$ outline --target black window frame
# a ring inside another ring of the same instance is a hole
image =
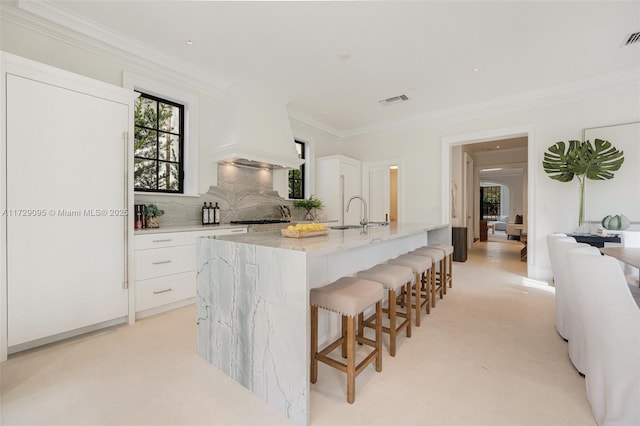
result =
[[[480,199],[481,203],[480,210],[480,220],[497,220],[501,214],[501,209],[502,187],[499,185],[488,185],[480,188]],[[493,201],[489,200],[493,198]]]
[[[289,170],[288,175],[289,199],[305,199],[305,162],[297,169]],[[296,144],[301,146],[299,158],[304,160],[306,156],[306,145],[304,141],[295,140]],[[301,194],[295,194],[294,189],[296,186],[298,182]],[[299,170],[300,174],[300,178],[295,176],[295,172]]]
[[[156,166],[156,188],[145,188],[137,187],[134,178],[134,192],[141,192],[180,194],[184,194],[185,166],[185,157],[184,153],[185,143],[185,105],[181,103],[140,91],[135,91],[140,94],[140,98],[144,98],[152,100],[156,102],[156,114],[157,120],[154,128],[138,125],[134,120],[134,129],[139,128],[156,132],[156,154],[155,158],[138,156],[134,149],[134,176],[135,174],[135,163],[136,159],[148,161],[154,161]],[[161,103],[178,108],[179,114],[179,122],[180,132],[178,133],[171,131],[161,130],[159,122],[159,111]],[[167,134],[178,137],[179,143],[179,156],[178,161],[165,160],[160,158],[160,151],[159,147],[161,134]],[[178,189],[159,189],[160,177],[160,167],[161,163],[169,163],[178,165]]]

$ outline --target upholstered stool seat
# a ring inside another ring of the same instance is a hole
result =
[[[432,261],[422,256],[417,256],[406,254],[388,261],[389,264],[409,267],[415,275],[415,303],[410,306],[415,307],[415,322],[416,326],[420,327],[420,311],[421,307],[426,305],[426,311],[428,315],[430,312],[430,306],[429,302],[430,298],[428,287],[428,284],[431,280],[431,275]],[[427,286],[425,291],[423,291],[425,285]]]
[[[342,277],[336,281],[323,287],[311,289],[310,293],[311,315],[311,358],[310,379],[313,384],[317,382],[318,360],[347,374],[347,401],[351,403],[355,402],[355,378],[369,364],[375,360],[376,371],[380,372],[382,368],[381,340],[382,326],[382,300],[384,296],[383,284],[361,278],[349,277]],[[318,351],[318,308],[322,308],[342,315],[342,329],[341,336],[321,351]],[[356,316],[362,316],[363,311],[374,304],[376,305],[375,312],[375,340],[367,339],[360,333],[356,334]],[[356,342],[373,347],[372,351],[356,366]],[[342,357],[346,359],[346,364],[338,361],[327,355],[340,346],[342,347]]]
[[[445,255],[446,262],[445,263],[446,271],[445,275],[446,281],[450,289],[452,287],[453,275],[453,258],[454,246],[447,244],[434,244],[426,246],[429,248],[435,248],[443,251]]]
[[[358,277],[373,281],[378,282],[388,291],[388,308],[382,310],[389,316],[389,327],[382,326],[382,332],[389,334],[390,338],[389,352],[391,356],[395,356],[396,350],[396,336],[404,327],[407,337],[411,337],[411,291],[413,279],[413,270],[406,266],[387,264],[379,264],[367,270],[356,273]],[[404,286],[407,296],[404,312],[397,312],[396,306],[397,294]],[[363,327],[368,327],[375,328],[376,322],[375,315],[371,315],[368,319],[363,319],[359,326],[359,334],[361,335],[363,331]],[[397,324],[397,317],[405,318],[400,324]]]
[[[432,298],[431,299],[432,307],[435,307],[436,298],[434,297],[437,291],[441,300],[446,292],[446,286],[442,285],[441,275],[444,268],[445,259],[444,254],[441,250],[423,247],[408,253],[412,255],[424,256],[430,258],[432,262],[431,283]]]

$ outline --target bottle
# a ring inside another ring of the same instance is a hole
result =
[[[202,208],[201,219],[202,217],[202,225],[206,225],[209,224],[209,215],[208,213],[209,211],[206,205],[206,202],[204,202],[204,204]]]
[[[215,203],[214,212],[214,224],[219,225],[220,223],[220,207],[218,206],[218,202]]]
[[[208,224],[212,225],[215,224],[214,215],[214,209],[211,202],[210,201],[208,208]]]
[[[136,216],[135,225],[135,229],[138,230],[142,229],[142,213],[140,208],[139,210],[139,206],[136,206],[135,211],[136,209]]]

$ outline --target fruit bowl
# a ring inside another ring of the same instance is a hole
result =
[[[291,225],[284,229],[281,229],[281,233],[284,237],[293,238],[302,238],[325,235],[329,234],[329,229],[320,224],[310,223],[312,224],[304,224]]]

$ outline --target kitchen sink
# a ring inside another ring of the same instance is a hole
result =
[[[331,229],[342,230],[355,229],[359,229],[363,227],[360,225],[339,225],[338,226],[334,226],[328,227]]]

